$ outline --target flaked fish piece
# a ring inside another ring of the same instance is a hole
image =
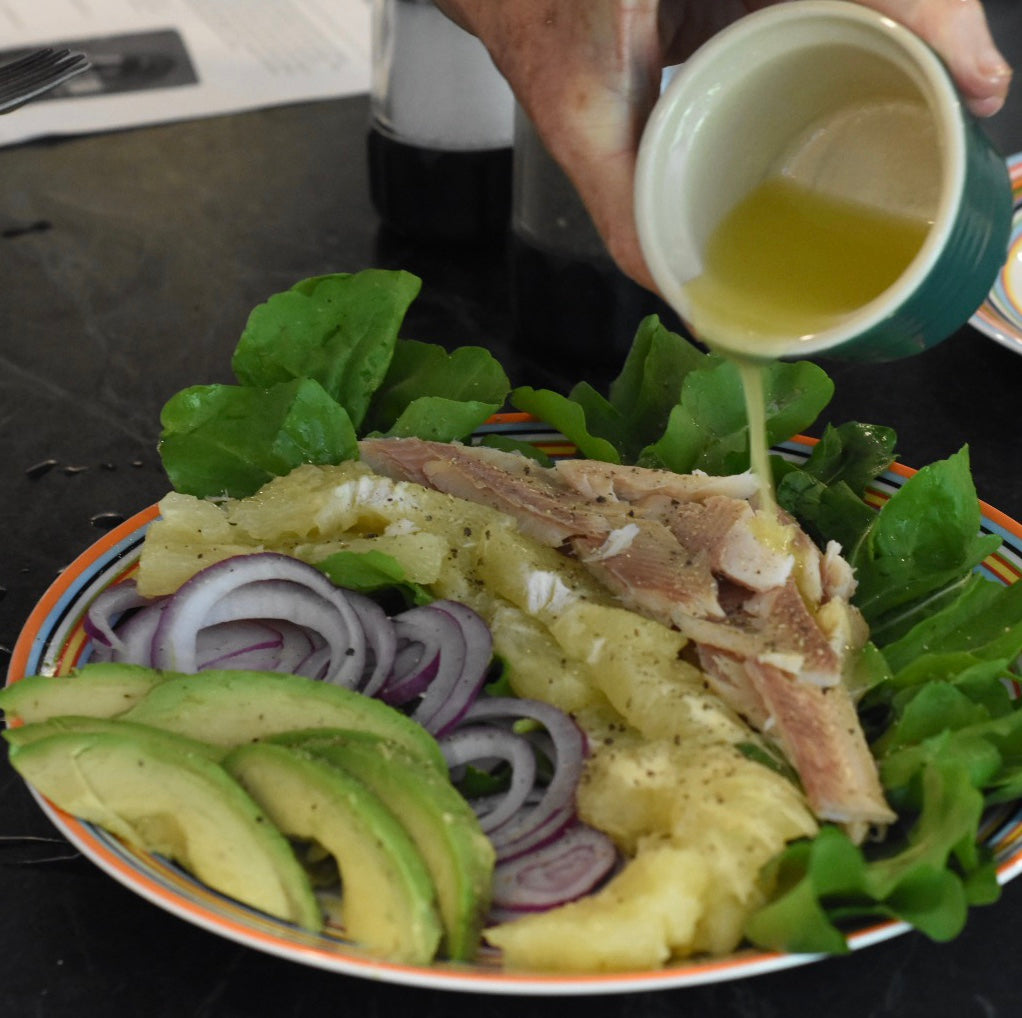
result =
[[[769,714],[771,730],[799,775],[810,806],[819,818],[843,825],[851,838],[857,842],[862,841],[872,827],[888,825],[896,820],[896,815],[886,803],[874,759],[865,740],[852,698],[843,685],[824,688],[794,679],[780,670],[756,661],[747,661],[745,667],[749,678]]]
[[[823,554],[820,568],[822,589],[821,599],[826,600],[839,599],[850,600],[855,591],[857,584],[853,569],[847,560],[842,557],[840,545],[834,541],[829,541]]]
[[[375,469],[397,479],[412,480],[465,499],[490,506],[514,517],[523,533],[550,547],[570,546],[591,572],[622,599],[623,603],[669,625],[673,623],[673,615],[682,610],[715,620],[725,617],[716,597],[716,584],[706,557],[691,553],[660,521],[638,518],[627,502],[587,500],[563,483],[557,470],[544,468],[522,456],[489,449],[408,439],[379,439],[360,442],[363,457]]]
[[[667,625],[680,628],[678,620],[690,616],[723,621],[726,617],[717,597],[717,585],[705,556],[694,556],[672,536],[668,528],[658,521],[637,518],[624,525],[630,532],[627,546],[607,554],[607,543],[581,536],[571,539],[570,545],[575,554],[591,573],[620,599],[624,605]]]
[[[361,442],[363,457],[380,472],[499,509],[515,519],[522,531],[542,543],[572,552],[591,573],[633,610],[678,628],[695,645],[709,680],[719,695],[754,726],[777,740],[801,777],[810,804],[820,817],[842,823],[855,838],[892,820],[844,678],[845,664],[865,640],[864,622],[846,599],[854,590],[854,575],[835,544],[822,554],[795,522],[781,516],[783,539],[770,541],[771,530],[756,516],[755,493],[733,499],[700,476],[693,482],[665,472],[595,464],[544,468],[515,453],[407,439],[384,439]],[[723,479],[724,490],[749,491],[746,475]]]
[[[587,498],[598,499],[615,498],[631,502],[652,494],[660,495],[680,502],[701,501],[715,495],[748,500],[759,493],[759,481],[752,472],[723,476],[714,476],[698,471],[688,474],[680,474],[664,469],[655,469],[589,460],[561,460],[554,465],[557,473],[572,488]]]
[[[718,648],[741,658],[767,663],[806,683],[822,687],[836,686],[843,680],[844,661],[852,647],[836,649],[822,630],[803,599],[793,579],[789,579],[782,586],[747,598],[738,611],[730,613],[724,621],[680,617],[677,627],[694,642]]]
[[[543,544],[556,547],[576,536],[604,539],[613,528],[603,512],[596,511],[557,479],[554,473],[533,463],[525,457],[486,449],[414,439],[366,439],[359,443],[361,457],[376,471],[398,480],[407,480],[502,511],[514,517],[522,532]]]
[[[700,472],[682,476],[671,471],[582,460],[567,460],[556,463],[557,472],[575,490],[594,499],[627,501],[636,514],[661,520],[692,554],[707,553],[711,570],[752,590],[765,591],[786,582],[797,560],[813,565],[820,555],[812,541],[783,513],[780,528],[749,502],[759,494],[759,480],[749,472],[716,478]],[[812,600],[820,600],[822,590],[818,581],[803,593]],[[784,540],[770,541],[762,539],[765,533],[786,530]],[[808,576],[818,576],[818,570],[810,568]]]
[[[748,630],[739,638],[734,628],[717,625],[712,633],[705,631],[691,637],[698,647],[701,666],[713,690],[753,726],[777,742],[800,777],[808,802],[818,818],[842,824],[853,841],[861,841],[873,827],[884,827],[896,818],[885,801],[875,762],[859,723],[852,694],[843,681],[829,682],[823,683],[808,681],[806,669],[793,656],[770,652],[769,636],[757,641]],[[842,662],[851,650],[858,650],[868,636],[860,615],[852,606],[833,601],[820,610],[828,615],[834,631],[812,637],[807,659]],[[778,603],[792,608],[791,588]],[[771,620],[768,629],[784,623]],[[688,628],[700,629],[700,622]]]
[[[752,506],[744,500],[714,494],[701,501],[679,502],[664,495],[647,495],[633,503],[637,514],[662,520],[682,545],[692,553],[705,555],[712,572],[753,591],[766,591],[785,583],[794,568],[796,558],[788,546],[780,543],[771,544],[760,539],[761,522]]]

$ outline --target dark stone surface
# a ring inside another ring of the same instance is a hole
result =
[[[380,233],[369,202],[365,165],[366,102],[358,98],[63,141],[37,143],[0,152],[0,661],[2,670],[30,608],[64,565],[101,535],[103,527],[156,501],[168,488],[156,451],[159,410],[166,398],[187,384],[229,380],[229,357],[251,306],[308,275],[376,266],[409,268],[425,280],[405,334],[450,345],[469,342],[492,345],[517,382],[561,386],[586,372],[537,364],[512,351],[504,252],[427,247]],[[835,1018],[1012,1017],[1022,1013],[1015,945],[1022,939],[1022,881],[1008,886],[1000,903],[977,911],[961,938],[943,947],[911,933],[847,957],[756,978],[682,991],[565,1001],[483,997],[392,987],[325,973],[249,950],[190,925],[128,892],[84,859],[12,866],[0,845],[0,1010],[13,1016],[310,1016],[339,1009],[367,1017],[413,1011],[421,1015],[559,1015],[567,1008],[608,1016],[700,1015],[775,1018],[822,1012]],[[839,386],[828,418],[870,420],[897,428],[903,461],[918,465],[970,445],[980,496],[1016,517],[1022,514],[1022,458],[1016,409],[1022,382],[1022,357],[965,328],[941,347],[911,361],[885,367],[828,365]],[[51,827],[14,773],[0,766],[0,836],[51,834]],[[990,0],[989,9],[1001,42],[1022,60],[1022,6],[1015,0]],[[1022,150],[1022,101],[1016,88],[1009,110],[990,125],[1005,152]]]

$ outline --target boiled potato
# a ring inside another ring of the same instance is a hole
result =
[[[510,678],[512,688],[518,696],[539,699],[569,713],[575,713],[587,706],[606,702],[599,688],[592,683],[589,671],[582,663],[566,654],[543,625],[507,602],[498,605],[488,619],[493,635],[495,653],[512,663]]]
[[[584,662],[594,683],[628,723],[649,738],[704,736],[711,730],[723,741],[732,742],[751,737],[748,726],[717,697],[707,690],[700,670],[680,657],[687,641],[681,634],[657,622],[639,616],[623,608],[580,602],[568,609],[551,626],[551,632],[567,655]]]
[[[816,823],[799,790],[782,776],[747,758],[735,747],[708,737],[701,739],[643,741],[625,739],[598,746],[590,760],[578,794],[579,813],[586,822],[608,833],[625,853],[642,855],[645,845],[667,843],[702,860],[711,876],[700,901],[701,911],[690,949],[723,954],[739,944],[746,919],[765,899],[765,889],[760,882],[761,869],[791,839],[815,834]]]
[[[161,518],[151,523],[147,533],[136,578],[139,591],[143,596],[154,597],[171,593],[198,571],[223,559],[264,550],[263,545],[246,533],[230,526],[222,510],[215,504],[184,494],[170,493],[160,503]]]
[[[486,940],[502,950],[504,963],[511,968],[589,971],[642,970],[661,967],[670,957],[689,953],[703,909],[703,902],[710,876],[706,861],[694,852],[662,844],[637,855],[604,888],[590,896],[548,912],[531,915],[485,930]]]
[[[538,620],[548,625],[581,599],[608,604],[612,597],[578,563],[555,550],[541,545],[515,530],[504,527],[487,529],[478,551],[478,565],[474,573],[487,587]]]

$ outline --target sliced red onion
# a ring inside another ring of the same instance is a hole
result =
[[[87,636],[95,643],[117,650],[121,650],[121,641],[119,633],[114,630],[118,621],[125,612],[151,604],[150,600],[139,594],[135,579],[127,579],[100,592],[90,605],[83,620],[83,628]]]
[[[153,639],[151,663],[155,667],[185,672],[197,671],[198,634],[210,625],[243,619],[286,620],[318,632],[331,647],[331,664],[325,680],[355,689],[364,674],[367,654],[365,632],[345,592],[312,566],[284,555],[265,552],[225,559],[189,578],[168,600]]]
[[[441,656],[446,670],[459,670],[466,654],[464,633],[452,614],[434,609],[434,603],[410,609],[394,617],[393,623],[398,645],[392,673],[381,690],[381,698],[393,705],[403,705],[423,696],[441,670]]]
[[[488,833],[507,821],[524,806],[535,785],[536,761],[532,748],[527,740],[509,731],[490,725],[462,725],[439,741],[439,745],[450,770],[472,763],[478,764],[488,769],[493,762],[504,761],[510,765],[511,775],[509,787],[503,794],[488,796],[485,800],[471,800],[483,831]]]
[[[101,643],[94,646],[93,660],[108,660],[147,665],[151,665],[151,647],[153,637],[166,604],[166,600],[158,600],[149,603],[135,611],[116,625],[115,633],[118,644],[106,648],[106,656],[98,656],[95,651],[104,647]]]
[[[395,624],[397,643],[395,657],[390,674],[378,693],[379,698],[394,706],[401,706],[421,698],[438,671],[440,662],[440,646],[435,644],[428,645],[403,638],[399,635],[404,629]]]
[[[255,619],[280,621],[285,611],[289,620],[308,634],[316,633],[329,647],[330,670],[323,676],[325,681],[355,689],[365,675],[368,652],[364,629],[349,604],[351,618],[337,612],[338,602],[325,600],[318,592],[288,580],[256,580],[227,593],[209,609],[206,626],[225,622],[234,623]],[[154,650],[162,634],[158,632],[154,642]],[[339,591],[340,596],[346,601],[346,592]]]
[[[575,791],[581,775],[586,746],[583,733],[569,716],[553,706],[535,700],[491,697],[477,698],[464,715],[464,722],[529,718],[542,724],[553,745],[553,774],[537,805],[529,810],[521,811],[489,833],[499,860],[511,859],[556,837],[575,817]]]
[[[463,604],[448,600],[439,600],[425,607],[453,621],[460,637],[442,645],[437,671],[412,717],[438,738],[447,733],[462,717],[476,698],[484,685],[492,658],[492,636],[487,625],[477,613]]]
[[[281,631],[254,619],[209,626],[199,633],[197,642],[198,670],[221,668],[252,668],[258,670],[272,670],[271,664],[279,661],[283,638]]]
[[[348,590],[347,597],[359,620],[366,638],[368,659],[365,666],[366,673],[360,685],[360,691],[367,696],[376,697],[393,670],[397,646],[397,636],[393,624],[382,608],[371,598]]]
[[[308,630],[287,622],[242,619],[210,626],[199,632],[197,645],[198,671],[213,669],[240,669],[283,672],[313,678],[320,678],[329,660],[330,649],[320,637]]]
[[[566,829],[557,839],[510,860],[498,862],[494,872],[493,889],[493,905],[496,910],[518,914],[545,910],[574,900],[592,892],[611,874],[618,860],[617,850],[607,835],[577,821]]]

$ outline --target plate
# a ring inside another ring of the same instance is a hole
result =
[[[1007,260],[998,275],[988,297],[970,320],[971,325],[991,338],[1018,353],[1022,353],[1022,153],[1017,153],[1007,159],[1012,185],[1014,208]]]
[[[401,966],[369,957],[338,933],[310,934],[218,895],[166,860],[131,849],[97,827],[70,817],[36,794],[37,801],[56,827],[90,860],[129,889],[158,906],[214,934],[307,966],[380,981],[436,989],[498,994],[586,995],[661,990],[743,978],[806,964],[822,957],[746,950],[724,958],[686,961],[653,971],[588,974],[556,974],[503,971],[496,953],[484,955],[474,964],[437,963],[426,967]],[[50,587],[31,614],[16,645],[8,675],[8,684],[32,673],[61,674],[89,660],[90,644],[83,627],[83,612],[99,592],[135,571],[146,529],[159,513],[155,505],[131,518],[80,555]],[[1022,804],[1014,803],[988,815],[981,835],[997,859],[999,880],[1005,882],[1022,872]],[[1022,576],[1022,525],[983,504],[983,532],[998,535],[1002,547],[980,567],[990,578],[1009,585]],[[554,454],[570,451],[563,439],[522,419],[525,415],[510,415],[484,430],[514,434]],[[852,949],[861,949],[908,931],[907,924],[891,921],[856,929],[849,938]],[[913,472],[898,465],[874,484],[868,498],[877,507]],[[791,459],[805,459],[814,441],[800,438],[777,448]]]

